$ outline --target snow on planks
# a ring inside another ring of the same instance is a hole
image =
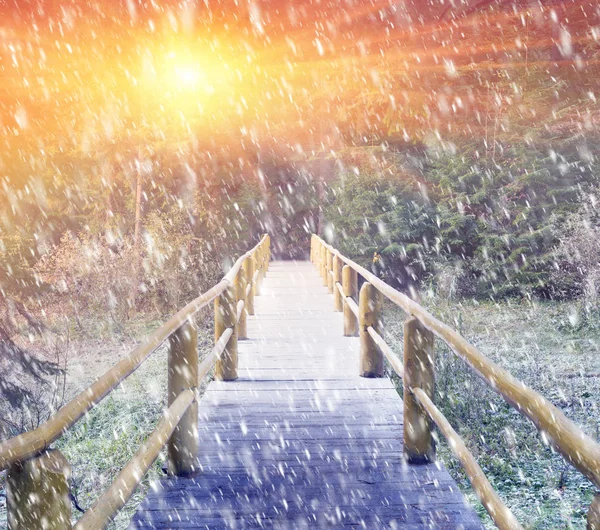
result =
[[[482,529],[482,524],[442,465],[409,466],[402,461],[402,402],[392,383],[386,379],[366,379],[358,377],[359,339],[342,337],[342,313],[333,313],[333,300],[309,262],[272,262],[260,295],[256,300],[256,316],[248,318],[249,340],[239,342],[239,381],[211,383],[199,404],[200,472],[193,478],[166,477],[152,488],[131,522],[131,528],[179,529],[196,528],[212,530],[254,528],[293,529],[325,528],[406,529]]]

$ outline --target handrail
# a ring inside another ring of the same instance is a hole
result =
[[[240,300],[237,305],[236,314],[236,323],[240,323],[239,322],[242,316],[244,310],[245,304],[244,300]]]
[[[475,347],[450,327],[437,319],[421,306],[404,294],[393,288],[325,242],[320,237],[315,236],[321,244],[344,263],[348,265],[375,287],[379,292],[400,307],[411,316],[416,318],[422,325],[442,340],[485,381],[488,386],[504,397],[506,401],[534,423],[553,447],[568,461],[596,485],[600,488],[600,445],[585,433],[559,409],[542,396],[517,379],[504,369],[486,357]]]
[[[246,338],[246,314],[253,314],[254,295],[259,293],[260,283],[266,272],[270,258],[270,238],[265,234],[256,246],[238,259],[219,283],[187,305],[147,338],[142,344],[36,430],[20,435],[0,445],[0,471],[9,466],[7,485],[7,508],[9,520],[24,528],[47,526],[63,527],[71,518],[70,502],[64,502],[63,496],[55,496],[51,502],[31,504],[30,499],[46,496],[50,481],[53,489],[68,491],[70,471],[69,465],[59,451],[47,451],[48,446],[135,370],[169,337],[170,343],[168,358],[168,407],[158,425],[109,487],[97,500],[93,507],[85,513],[75,526],[79,530],[102,530],[112,520],[129,499],[164,446],[167,445],[169,475],[187,476],[198,471],[198,437],[194,435],[198,420],[197,399],[199,383],[216,364],[215,378],[225,381],[237,379],[237,338]],[[192,316],[211,301],[215,301],[215,345],[211,352],[198,364],[197,329],[192,322]],[[24,468],[30,470],[27,478],[15,480],[14,476],[21,476]],[[50,460],[56,463],[50,472],[47,464]]]
[[[141,479],[149,469],[174,431],[184,414],[192,404],[196,396],[194,389],[189,389],[182,392],[172,404],[164,413],[155,430],[143,443],[133,457],[120,472],[109,488],[99,497],[93,507],[87,510],[74,526],[74,530],[93,530],[106,527],[134,493]]]
[[[390,346],[386,343],[382,336],[370,325],[367,329],[368,333],[386,357],[388,361],[393,368],[396,373],[400,378],[404,378],[404,370],[400,360],[394,353]]]
[[[447,440],[453,453],[460,461],[481,502],[500,530],[523,530],[522,526],[506,506],[495,491],[482,470],[460,436],[455,431],[445,417],[434,404],[427,394],[420,388],[412,388],[411,391],[421,405],[436,424]]]
[[[438,427],[462,465],[476,493],[499,529],[506,530],[523,530],[521,526],[496,493],[462,440],[432,401],[435,373],[432,367],[434,356],[432,339],[434,335],[441,339],[496,392],[524,416],[531,420],[558,452],[596,485],[600,487],[600,445],[586,434],[554,405],[486,357],[454,330],[434,317],[421,306],[402,293],[393,288],[325,242],[314,234],[311,243],[311,257],[324,279],[340,274],[331,270],[344,263],[343,271],[345,279],[347,267],[365,279],[358,306],[351,296],[347,296],[338,281],[335,286],[340,293],[343,305],[351,310],[359,324],[361,339],[361,371],[366,376],[372,376],[371,367],[378,366],[376,358],[372,358],[372,348],[378,349],[389,361],[393,369],[404,381],[405,412],[404,425],[406,454],[407,442],[411,444],[407,454],[409,461],[430,461],[431,433],[422,414],[415,414],[415,406],[420,408]],[[375,326],[379,327],[381,307],[375,292],[386,297],[410,315],[405,324],[405,346],[404,367]],[[588,512],[588,528],[600,527],[600,494],[596,494]],[[355,329],[352,324],[347,329],[345,320],[344,331]],[[384,370],[380,367],[376,375],[382,375]],[[366,338],[373,342],[370,346]]]
[[[245,259],[252,256],[268,237],[264,235],[258,244],[239,258],[220,282],[184,307],[154,332],[127,357],[119,362],[53,415],[47,422],[35,429],[17,436],[0,444],[0,472],[17,462],[28,459],[45,450],[133,372],[188,319],[224,292],[227,287],[233,283]]]
[[[138,450],[131,460],[121,471],[106,491],[98,498],[93,507],[86,511],[76,524],[73,530],[92,530],[105,527],[116,515],[132,496],[140,481],[157,457],[184,414],[192,403],[196,396],[196,390],[189,389],[182,392],[173,403],[165,412],[163,417],[151,435]],[[222,354],[233,333],[233,328],[227,328],[210,353],[199,366],[198,381],[202,380],[214,366],[217,360]]]
[[[358,318],[359,310],[358,306],[355,301],[351,298],[348,297],[346,300],[346,303],[354,315],[354,316]]]

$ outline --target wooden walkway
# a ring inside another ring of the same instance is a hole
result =
[[[193,478],[166,478],[152,488],[131,522],[131,528],[196,528],[213,530],[255,528],[298,529],[320,528],[409,529],[482,529],[480,521],[442,465],[408,466],[402,461],[402,402],[392,383],[387,379],[366,379],[358,377],[359,339],[342,337],[342,314],[333,312],[333,302],[311,262],[272,262],[259,295],[256,299],[256,316],[248,318],[248,339],[239,343],[239,381],[211,383],[199,404],[199,419],[201,472]]]

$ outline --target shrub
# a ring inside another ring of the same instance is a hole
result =
[[[598,191],[588,194],[579,212],[571,216],[563,223],[556,253],[556,267],[552,274],[552,281],[559,295],[571,298],[582,294],[587,307],[594,307],[598,305],[600,289],[600,247],[598,243],[600,239],[600,213],[598,209]]]

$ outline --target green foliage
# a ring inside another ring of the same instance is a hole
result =
[[[477,145],[464,143],[449,150],[435,144],[422,148],[419,165],[414,164],[414,151],[408,151],[379,154],[379,167],[373,164],[341,172],[330,190],[326,218],[328,225],[324,233],[344,252],[365,264],[390,281],[406,289],[415,283],[425,283],[434,287],[440,287],[439,271],[459,262],[465,289],[455,293],[486,298],[535,295],[547,298],[566,295],[570,288],[555,284],[556,276],[557,245],[567,227],[567,221],[578,211],[582,199],[597,183],[595,175],[596,167],[581,158],[581,138],[553,142],[563,150],[560,155],[545,143],[509,144],[491,160],[481,159]],[[586,147],[587,157],[594,157],[590,148]]]

